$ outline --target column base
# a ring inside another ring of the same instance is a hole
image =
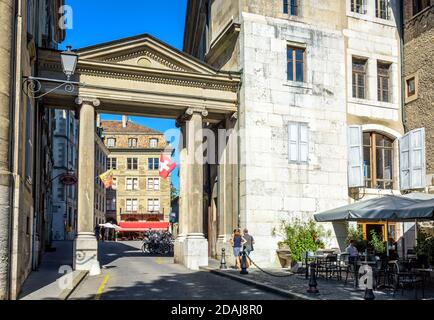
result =
[[[186,235],[184,234],[179,234],[176,239],[174,245],[174,263],[181,264],[183,264],[184,258],[184,249],[183,249],[185,238],[186,240]]]
[[[89,276],[99,275],[101,272],[100,265],[98,259],[98,243],[94,234],[90,232],[90,233],[83,232],[78,234],[74,241],[74,270],[80,270],[89,271]]]
[[[193,270],[199,270],[199,267],[208,266],[208,242],[205,238],[203,234],[188,234],[183,243],[183,265],[187,267],[188,269]]]

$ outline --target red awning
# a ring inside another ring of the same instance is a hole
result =
[[[119,226],[121,227],[116,231],[123,232],[143,232],[149,229],[156,230],[167,230],[169,227],[169,222],[120,222]]]

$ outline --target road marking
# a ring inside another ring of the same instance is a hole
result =
[[[108,281],[110,277],[109,275],[106,275],[99,288],[98,289],[97,293],[95,297],[95,300],[99,300]]]
[[[157,264],[163,264],[163,262],[160,257],[157,257],[155,261],[156,261]]]

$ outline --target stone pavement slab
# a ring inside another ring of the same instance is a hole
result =
[[[19,296],[19,300],[66,300],[72,292],[86,276],[88,272],[80,271],[72,271],[73,244],[72,241],[57,241],[52,243],[55,251],[45,253],[38,269],[30,273],[23,285]]]
[[[220,262],[216,260],[210,259],[209,266],[203,269],[219,275],[231,278],[234,280],[239,281],[271,291],[296,299],[315,300],[364,300],[364,290],[356,289],[353,288],[353,282],[350,277],[346,285],[343,280],[340,281],[333,279],[326,280],[322,278],[317,279],[319,294],[308,294],[309,282],[303,274],[293,274],[285,269],[264,269],[268,274],[256,268],[250,268],[247,275],[241,275],[239,271],[231,268],[224,270],[220,270]],[[392,289],[383,291],[374,291],[375,300],[415,300],[415,290],[404,290],[403,296],[400,289],[397,291],[394,298]],[[431,286],[425,289],[425,299],[434,299],[434,288]],[[417,298],[422,300],[422,291],[419,289],[417,293]]]

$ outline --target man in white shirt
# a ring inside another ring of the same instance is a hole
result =
[[[355,244],[355,241],[354,240],[350,240],[350,244],[349,245],[346,249],[346,252],[350,255],[348,256],[353,257],[358,256],[358,251],[354,244]]]

